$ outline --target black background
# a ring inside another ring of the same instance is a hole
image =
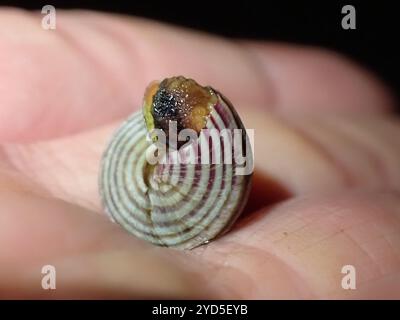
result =
[[[0,1],[1,5],[15,6],[40,10],[43,5],[51,4],[58,8],[82,8],[121,13],[146,17],[194,28],[230,37],[236,37],[290,42],[323,46],[340,52],[349,56],[374,72],[389,85],[396,95],[400,91],[399,59],[400,55],[399,48],[400,30],[399,26],[400,10],[396,10],[395,1],[376,1],[372,2],[362,1],[252,1],[201,1],[193,0],[179,1],[167,0],[158,2],[154,1],[50,1]],[[341,20],[343,16],[341,9],[346,3],[354,6],[356,10],[356,30],[344,30],[341,26]]]

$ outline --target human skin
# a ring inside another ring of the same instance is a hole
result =
[[[383,84],[368,72],[337,54],[322,49],[274,43],[229,40],[141,19],[82,11],[57,12],[57,30],[47,31],[41,28],[39,13],[3,8],[0,15],[0,298],[220,298],[273,299],[400,298],[400,127],[398,118],[392,111],[395,101]],[[149,81],[182,74],[219,90],[232,101],[247,127],[255,130],[255,164],[254,183],[245,212],[230,232],[206,245],[186,252],[156,247],[139,240],[108,220],[101,208],[97,184],[100,158],[113,130],[132,112],[139,110],[144,90]],[[41,268],[48,264],[56,266],[57,290],[43,290]],[[356,290],[344,290],[341,285],[343,265],[353,265],[356,269]]]

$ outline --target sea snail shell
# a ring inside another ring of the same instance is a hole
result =
[[[252,176],[251,172],[237,173],[245,165],[252,168],[253,159],[249,138],[243,125],[232,105],[215,89],[200,86],[193,80],[178,76],[150,84],[144,96],[143,111],[131,115],[114,134],[102,158],[99,186],[104,209],[113,221],[118,223],[132,234],[157,245],[186,249],[190,249],[206,243],[227,231],[240,214],[247,200]],[[179,142],[173,146],[171,142],[167,143],[167,151],[157,147],[160,142],[173,141],[170,123],[175,123],[178,135],[184,129],[190,129],[198,140],[194,143],[186,140]],[[234,146],[240,140],[239,152],[245,155],[245,163],[238,163]],[[148,158],[149,153],[163,160],[156,163],[149,163]],[[165,133],[165,140],[154,136],[154,128]],[[205,129],[212,129],[221,135],[215,140],[210,139],[211,133]],[[224,130],[228,132],[237,132],[229,136],[221,134]],[[239,130],[239,140],[235,135]],[[191,153],[192,157],[186,156]]]

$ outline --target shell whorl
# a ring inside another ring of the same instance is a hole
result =
[[[235,170],[238,165],[233,159],[230,165],[225,161],[222,149],[229,139],[221,139],[221,146],[210,144],[210,158],[214,157],[211,152],[221,156],[221,163],[200,164],[201,148],[203,142],[200,138],[198,146],[189,145],[179,149],[179,155],[191,148],[197,151],[196,157],[199,161],[195,164],[181,163],[159,163],[155,165],[148,164],[146,152],[153,143],[148,138],[148,129],[142,112],[137,112],[128,118],[115,132],[103,156],[100,177],[100,193],[104,208],[112,220],[123,226],[126,230],[138,237],[157,245],[186,249],[190,249],[205,243],[224,233],[233,223],[240,214],[247,200],[252,175],[236,175]],[[232,106],[221,94],[213,90],[217,98],[206,119],[205,129],[215,129],[219,132],[224,129],[244,129],[243,125]],[[248,138],[244,130],[243,140],[248,144]]]

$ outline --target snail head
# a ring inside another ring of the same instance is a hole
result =
[[[217,95],[211,87],[203,87],[193,80],[180,76],[176,77],[167,78],[160,82],[153,82],[147,87],[144,98],[143,109],[143,113],[148,131],[155,129],[162,129],[168,138],[171,133],[169,131],[171,120],[176,122],[177,134],[184,129],[191,129],[195,131],[199,134],[206,126],[212,107],[216,105],[218,101]]]

